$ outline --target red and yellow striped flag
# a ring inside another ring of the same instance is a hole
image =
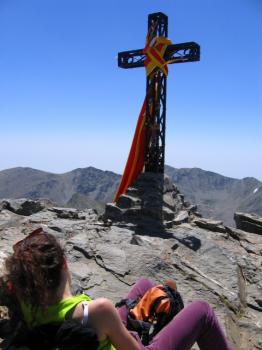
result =
[[[115,196],[113,202],[117,201],[121,194],[125,193],[127,188],[138,176],[142,171],[144,166],[145,144],[145,121],[146,101],[144,100],[139,116],[136,128],[128,158],[122,178],[119,187]]]
[[[138,177],[143,170],[145,161],[146,133],[145,127],[146,111],[146,99],[145,99],[141,109],[137,123],[136,128],[128,158],[122,178],[118,189],[112,202],[116,202],[121,195],[126,192],[126,190],[131,183]],[[168,45],[173,44],[170,40],[164,37],[157,37],[149,42],[149,36],[147,36],[146,45],[143,51],[147,56],[145,62],[146,74],[149,75],[154,72],[156,68],[161,69],[166,76],[168,73],[168,69],[167,64],[169,63],[164,60],[165,51]]]

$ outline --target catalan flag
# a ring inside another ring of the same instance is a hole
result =
[[[119,187],[115,196],[112,202],[116,202],[121,195],[126,192],[126,190],[140,174],[143,170],[145,161],[146,141],[146,132],[145,128],[146,112],[146,99],[145,99],[142,106],[138,119],[131,147],[125,168]],[[168,73],[168,69],[167,65],[169,63],[165,61],[164,58],[165,51],[168,45],[173,44],[170,40],[164,37],[155,37],[150,42],[149,37],[147,34],[146,45],[143,51],[147,56],[145,61],[146,75],[154,74],[155,69],[161,69],[166,76]]]

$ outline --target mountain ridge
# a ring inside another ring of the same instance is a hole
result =
[[[70,205],[82,209],[85,207],[96,207],[100,212],[103,211],[103,205],[107,202],[111,202],[114,194],[120,181],[120,175],[108,170],[105,171],[91,166],[84,168],[77,168],[67,172],[58,174],[28,167],[16,167],[7,169],[0,171],[0,198],[22,198],[22,197],[34,199],[43,198],[47,198],[60,205],[65,206]],[[246,177],[242,179],[232,178],[199,168],[176,168],[166,165],[165,170],[166,174],[170,176],[179,189],[185,196],[186,200],[197,205],[203,216],[221,220],[228,225],[234,225],[233,218],[234,212],[239,210],[262,215],[262,182],[253,177]]]
[[[250,197],[255,189],[261,187],[262,183],[258,180],[252,177],[247,177],[243,179],[236,179],[224,176],[213,172],[207,171],[197,168],[190,169],[190,168],[175,170],[172,167],[166,166],[166,172],[173,180],[177,185],[180,191],[185,194],[187,199],[192,203],[198,205],[199,210],[204,216],[222,220],[229,225],[234,225],[233,216],[234,212],[239,210],[239,209],[250,212],[250,208],[255,213],[261,215],[262,213],[262,204],[261,206],[258,199],[256,207],[249,204],[247,208],[244,203],[248,197],[252,201]],[[262,199],[262,194],[258,196]]]

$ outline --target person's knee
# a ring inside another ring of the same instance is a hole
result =
[[[212,310],[212,308],[208,302],[204,300],[196,300],[198,301],[193,301],[192,304],[194,304],[198,306],[198,308],[199,308],[205,312],[209,311],[211,308]]]
[[[149,279],[145,277],[141,277],[137,280],[136,284],[137,284],[144,287],[144,288],[148,289],[154,286],[154,283]]]
[[[199,316],[199,318],[206,322],[213,314],[214,312],[212,307],[207,301],[203,300],[199,300],[192,302],[192,305],[195,310]]]

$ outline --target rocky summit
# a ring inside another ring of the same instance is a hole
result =
[[[130,217],[130,213],[125,214],[130,208],[130,201],[136,201],[129,193],[120,202],[122,208],[115,209],[118,215],[118,221],[99,216],[93,209],[81,210],[57,207],[51,201],[22,199],[16,200],[7,200],[0,202],[0,262],[12,251],[12,245],[36,228],[40,226],[57,237],[65,248],[73,278],[73,288],[75,292],[86,292],[94,298],[107,297],[116,302],[124,295],[132,284],[142,275],[159,282],[171,277],[176,281],[186,304],[197,299],[203,299],[212,304],[235,350],[257,350],[262,348],[262,284],[261,279],[262,267],[262,236],[254,233],[249,233],[242,230],[224,226],[222,222],[206,219],[193,214],[194,210],[185,202],[174,187],[169,188],[170,183],[165,179],[166,192],[165,205],[167,209],[175,205],[177,209],[175,216],[171,215],[171,211],[166,211],[167,225],[154,225],[154,220],[148,220],[146,225],[140,226],[133,220],[125,220],[120,216]],[[155,208],[151,205],[151,217]],[[140,207],[141,203],[135,202],[135,206]],[[2,307],[1,316],[6,311]],[[171,202],[172,194],[176,193]]]

